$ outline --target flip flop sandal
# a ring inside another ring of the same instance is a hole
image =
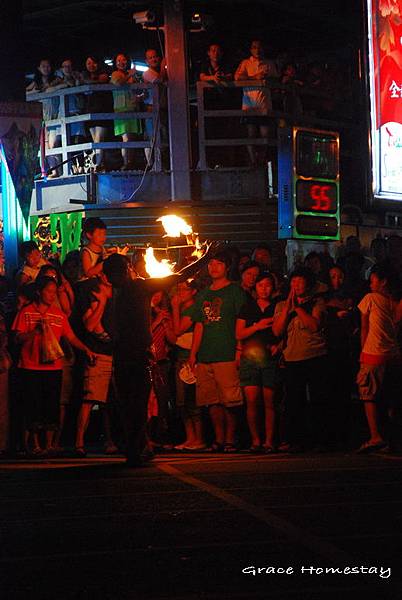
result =
[[[85,448],[83,447],[76,447],[74,453],[76,458],[86,458],[87,454]]]
[[[184,446],[183,450],[189,452],[203,452],[209,449],[206,447],[208,446],[204,445],[186,446],[188,445]]]
[[[229,443],[225,443],[224,448],[224,453],[235,453],[238,451],[237,447],[233,444]]]
[[[214,442],[210,447],[206,449],[208,452],[219,453],[223,453],[224,451],[224,445],[219,443]]]
[[[47,455],[46,451],[40,448],[35,448],[30,451],[29,456],[32,458],[41,458],[46,456]]]
[[[263,446],[263,453],[267,455],[273,454],[277,451],[271,446]]]
[[[356,450],[356,453],[363,454],[367,454],[383,448],[387,445],[386,442],[385,443],[384,441],[373,444],[369,442],[366,442],[361,445],[359,449]]]
[[[263,452],[263,448],[259,445],[253,445],[247,450],[252,454],[260,454]]]

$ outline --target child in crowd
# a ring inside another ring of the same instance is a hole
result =
[[[240,274],[240,286],[245,292],[248,298],[254,297],[255,291],[255,286],[256,280],[260,273],[260,267],[258,263],[253,261],[250,261],[244,264],[239,268]]]
[[[22,286],[28,283],[35,281],[42,266],[48,264],[46,260],[42,256],[37,244],[33,241],[26,241],[21,244],[20,249],[20,254],[24,262],[22,267],[16,276],[16,280],[17,286]]]
[[[123,255],[127,254],[129,247],[127,246],[121,249],[115,246],[107,249],[105,247],[107,236],[107,229],[103,220],[97,217],[91,217],[85,220],[83,227],[83,233],[87,243],[83,247],[81,251],[81,280],[97,276],[103,269],[103,261],[110,255],[114,253],[118,253]]]
[[[106,250],[105,245],[107,236],[105,223],[99,217],[90,217],[84,221],[83,231],[84,235],[88,242],[81,250],[81,270],[82,272],[81,281],[90,278],[98,276],[103,270],[103,262],[109,255],[117,252],[125,255],[128,250],[127,246],[121,250],[115,247]],[[99,321],[99,323],[92,333],[97,336],[100,340],[110,342],[110,338]],[[96,290],[92,293],[96,298]]]
[[[62,380],[60,400],[59,427],[55,433],[53,444],[54,451],[62,453],[63,449],[60,445],[60,441],[65,421],[67,407],[70,403],[72,395],[74,375],[73,375],[75,360],[74,352],[68,341],[64,338],[61,343],[64,354],[62,358]],[[64,312],[68,319],[72,313],[74,302],[74,293],[70,284],[59,269],[55,265],[49,264],[43,266],[40,270],[38,279],[46,276],[52,278],[55,282],[57,286],[57,294],[55,302],[55,306]]]
[[[151,441],[157,446],[161,444],[164,449],[168,449],[169,445],[166,439],[168,432],[168,425],[169,403],[171,399],[169,380],[170,369],[171,365],[169,355],[170,346],[174,345],[176,341],[176,336],[173,329],[172,318],[169,309],[169,304],[166,292],[158,291],[151,296],[151,324],[152,344],[151,348],[153,356],[152,375],[152,391],[156,396],[158,408],[158,415],[156,421],[157,426],[156,430],[153,434],[156,439]]]
[[[175,446],[175,450],[202,450],[206,448],[203,435],[203,427],[200,408],[196,404],[196,391],[195,381],[191,383],[183,381],[181,374],[183,368],[187,367],[187,373],[191,378],[191,371],[188,366],[188,360],[192,343],[194,326],[192,318],[192,307],[194,306],[197,287],[195,281],[178,283],[176,293],[171,300],[174,331],[177,337],[176,342],[176,406],[180,411],[185,429],[186,437],[184,442]]]
[[[74,303],[74,293],[72,287],[59,268],[52,264],[47,264],[42,266],[39,273],[39,277],[48,276],[54,279],[57,285],[57,293],[56,304],[68,317],[71,315]]]
[[[315,280],[313,273],[307,269],[300,267],[290,275],[290,292],[286,301],[277,302],[272,329],[275,336],[283,338],[284,342],[283,354],[285,361],[284,375],[285,379],[285,422],[287,443],[283,442],[278,450],[297,452],[301,451],[311,444],[324,450],[329,444],[328,421],[329,390],[327,386],[328,372],[327,345],[325,332],[326,308],[324,299],[314,294]],[[307,398],[309,398],[310,410],[308,411]]]
[[[36,282],[37,294],[35,301],[21,309],[15,318],[12,328],[15,333],[17,344],[21,346],[18,363],[18,376],[21,387],[21,394],[24,404],[25,425],[32,437],[31,452],[36,456],[41,456],[45,453],[53,453],[54,433],[59,425],[59,404],[62,376],[62,353],[59,343],[61,337],[66,337],[73,346],[84,352],[91,361],[94,355],[74,334],[64,313],[54,305],[57,294],[57,285],[51,277],[42,277]],[[40,435],[43,431],[45,439],[45,450],[41,446]]]
[[[268,273],[263,273],[257,277],[255,284],[256,299],[250,297],[239,313],[236,324],[236,335],[241,353],[240,366],[240,385],[243,387],[247,406],[247,420],[251,436],[251,444],[250,451],[254,453],[261,452],[270,453],[274,452],[274,433],[275,423],[274,392],[277,381],[277,366],[278,342],[272,333],[272,326],[276,303],[273,297],[275,289],[275,281],[272,275]],[[261,435],[259,419],[259,402],[262,394],[265,412],[265,442],[261,446]]]
[[[386,445],[380,430],[378,405],[387,371],[393,370],[391,366],[401,364],[401,356],[397,337],[399,325],[402,317],[402,304],[397,276],[389,266],[375,265],[371,271],[370,280],[371,293],[366,294],[358,306],[361,316],[361,342],[362,350],[360,358],[360,368],[357,378],[360,398],[364,403],[365,413],[371,437],[359,448],[358,452],[365,453],[381,449]]]
[[[103,269],[103,261],[107,258],[108,253],[104,246],[105,246],[107,235],[105,223],[98,217],[91,217],[86,219],[83,226],[83,231],[84,237],[87,243],[81,250],[81,280],[97,276]]]

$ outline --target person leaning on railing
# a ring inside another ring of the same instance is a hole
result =
[[[157,50],[150,48],[145,51],[145,58],[148,68],[143,74],[143,79],[144,83],[155,84],[165,84],[168,80],[168,75],[166,61]],[[167,90],[166,86],[160,86],[159,93],[159,113],[157,121],[159,122],[161,137],[163,142],[168,142],[167,111]],[[152,164],[152,142],[154,135],[154,128],[152,119],[145,119],[145,134],[147,139],[151,141],[151,148],[144,148],[145,157],[148,164]],[[147,90],[143,100],[146,109],[151,113],[154,109],[154,104],[153,91]]]
[[[116,57],[115,62],[115,69],[112,74],[111,79],[111,83],[120,88],[113,91],[114,112],[138,112],[140,101],[135,91],[126,86],[129,84],[138,83],[140,79],[135,69],[130,69],[131,59],[123,53],[119,53]],[[117,119],[114,123],[114,130],[115,136],[121,136],[123,142],[131,142],[138,138],[143,132],[143,127],[141,119],[132,118],[130,119]],[[122,153],[123,163],[122,170],[129,170],[133,168],[132,150],[128,148],[122,148]]]
[[[37,67],[37,71],[31,83],[26,87],[26,94],[42,92],[53,92],[66,87],[60,78],[56,76],[49,59],[42,59]],[[45,123],[58,118],[59,108],[59,97],[55,96],[50,98],[41,99],[43,115],[43,119]],[[60,126],[56,125],[46,126],[46,146],[48,150],[61,146],[61,133]],[[50,172],[48,177],[58,177],[57,169],[55,168],[58,162],[57,156],[47,156],[48,164]]]
[[[268,138],[270,131],[268,115],[272,108],[271,94],[269,88],[263,87],[244,87],[243,92],[242,109],[246,116],[248,111],[252,111],[253,115],[244,117],[243,122],[247,125],[248,138],[256,138],[259,132],[260,138]],[[278,78],[278,73],[274,61],[266,59],[262,42],[258,40],[252,40],[250,48],[250,57],[241,62],[236,71],[234,77],[235,81],[239,81],[252,80],[261,81],[271,78]],[[257,165],[259,157],[254,146],[248,145],[248,150],[250,161],[252,165]],[[265,151],[262,159],[265,159]]]
[[[201,64],[199,74],[199,80],[203,82],[209,82],[211,87],[204,89],[204,108],[207,110],[222,110],[234,108],[238,108],[236,94],[236,90],[228,89],[225,83],[233,81],[233,69],[225,62],[222,48],[218,43],[213,43],[209,45],[207,52],[207,59]],[[206,138],[230,138],[234,125],[232,118],[215,118],[213,119],[206,119]],[[208,164],[212,167],[217,167],[223,163],[229,152],[233,155],[233,149],[229,147],[208,148]]]
[[[59,75],[66,87],[75,87],[83,84],[83,78],[81,73],[73,69],[73,64],[71,59],[67,58],[62,63]],[[82,114],[84,107],[84,98],[82,94],[68,94],[66,97],[67,104],[66,109],[66,114],[69,116],[73,116]],[[84,141],[86,135],[85,126],[83,122],[70,123],[70,136],[74,144],[75,143],[80,143]]]
[[[109,83],[109,75],[104,64],[102,64],[94,55],[89,55],[86,60],[85,65],[85,69],[82,74],[83,84],[105,84]],[[110,92],[104,91],[99,92],[94,92],[86,95],[86,112],[91,113],[105,113],[113,111],[112,98]],[[92,120],[87,123],[87,128],[94,143],[100,143],[106,141],[109,124],[108,120]],[[96,149],[96,171],[105,171],[104,153],[103,149]]]

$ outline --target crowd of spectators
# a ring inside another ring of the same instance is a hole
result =
[[[296,118],[303,113],[326,118],[334,117],[337,102],[346,100],[336,73],[315,62],[300,68],[285,56],[267,57],[262,40],[251,40],[249,56],[236,64],[230,64],[225,58],[222,46],[218,43],[212,43],[207,47],[205,59],[197,69],[197,81],[209,82],[210,86],[205,92],[205,109],[243,109],[244,115],[240,121],[229,117],[206,119],[206,137],[231,138],[236,130],[239,138],[243,127],[249,138],[266,138],[275,137],[276,126],[285,124],[287,118]],[[84,71],[77,70],[69,58],[63,61],[56,71],[48,59],[41,59],[34,76],[27,88],[27,93],[55,92],[64,88],[109,83],[117,88],[110,91],[68,94],[66,105],[66,116],[76,116],[86,113],[132,113],[153,110],[153,91],[129,88],[127,84],[146,83],[168,83],[168,72],[165,60],[157,50],[150,48],[145,51],[145,59],[148,69],[142,73],[132,66],[132,60],[123,52],[116,55],[112,69],[94,56],[86,57]],[[131,118],[108,120],[75,121],[68,126],[68,140],[71,145],[91,141],[97,143],[114,140],[127,142],[151,140],[151,146],[145,149],[145,159],[148,164],[152,163],[154,132],[152,119]],[[122,147],[120,158],[102,149],[97,149],[94,167],[98,172],[120,168],[124,171],[139,167],[132,148]],[[162,85],[159,100],[160,111],[157,120],[163,142],[167,142],[167,91]],[[59,96],[43,99],[43,115],[45,123],[61,117]],[[263,144],[247,146],[249,162],[252,166],[264,163],[268,154]],[[56,125],[46,125],[46,139],[47,149],[61,147],[61,128]],[[48,177],[60,176],[60,155],[48,155]],[[229,82],[255,81],[260,84],[241,88],[228,87]],[[83,158],[75,162],[73,172],[83,172]],[[208,149],[208,155],[218,154],[217,160],[222,162],[221,150]],[[284,117],[280,120],[273,118],[273,110],[282,111]],[[216,161],[214,156],[208,156],[208,163]]]
[[[131,113],[152,108],[152,92],[132,89],[128,85],[143,82],[150,83],[165,82],[167,77],[164,60],[156,50],[148,49],[144,55],[149,68],[143,76],[132,65],[130,57],[122,52],[116,55],[113,69],[109,69],[107,65],[94,56],[88,56],[85,61],[85,67],[82,72],[75,69],[71,60],[67,59],[62,62],[60,70],[55,71],[48,59],[41,59],[33,79],[26,88],[26,93],[51,92],[83,85],[112,84],[117,88],[110,91],[104,90],[86,94],[80,93],[67,95],[66,116],[75,116],[85,113],[95,114],[100,113]],[[70,123],[68,131],[70,145],[91,141],[95,143],[101,143],[113,138],[123,142],[132,142],[152,138],[153,129],[145,119],[145,126],[142,119],[133,118],[120,118],[113,121],[102,119]],[[42,100],[44,123],[60,118],[60,98],[55,96]],[[45,132],[46,148],[51,149],[60,147],[62,142],[60,126],[46,125]],[[135,168],[132,149],[123,146],[120,159],[121,170],[129,170]],[[51,154],[48,158],[48,177],[56,177],[60,175],[60,157]],[[100,147],[96,152],[94,169],[98,172],[106,171],[105,151]],[[74,164],[74,170],[77,174],[83,171],[83,159]],[[146,153],[147,160],[151,160],[150,155]]]
[[[336,261],[327,253],[311,252],[288,274],[274,269],[271,248],[264,243],[242,254],[236,247],[209,248],[203,257],[165,278],[148,278],[141,253],[129,258],[126,250],[106,249],[107,228],[99,218],[88,217],[83,226],[83,248],[67,256],[63,264],[42,256],[35,242],[24,242],[21,249],[22,265],[13,282],[1,279],[0,356],[0,452],[40,458],[58,455],[68,450],[78,457],[85,457],[89,447],[100,443],[87,435],[92,416],[103,414],[95,429],[102,437],[105,453],[124,452],[129,465],[137,466],[158,451],[229,452],[247,450],[252,453],[352,450],[363,452],[400,450],[401,364],[399,324],[402,316],[401,285],[401,237],[374,238],[369,256],[365,256],[356,237],[349,237]]]

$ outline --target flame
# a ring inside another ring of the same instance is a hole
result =
[[[162,278],[170,275],[174,273],[174,269],[175,263],[171,263],[169,260],[165,259],[158,261],[154,255],[154,251],[152,247],[147,247],[145,254],[145,268],[147,272],[150,277]]]
[[[206,246],[205,242],[203,243],[200,242],[198,234],[194,234],[196,235],[193,235],[193,243],[195,247],[195,248],[191,255],[192,256],[198,259],[202,257],[204,255],[205,251],[205,246]]]
[[[181,235],[189,236],[193,231],[191,226],[182,218],[173,214],[171,215],[166,215],[159,218],[156,220],[161,222],[164,228],[166,233],[164,237],[172,237],[176,238],[181,237]]]

